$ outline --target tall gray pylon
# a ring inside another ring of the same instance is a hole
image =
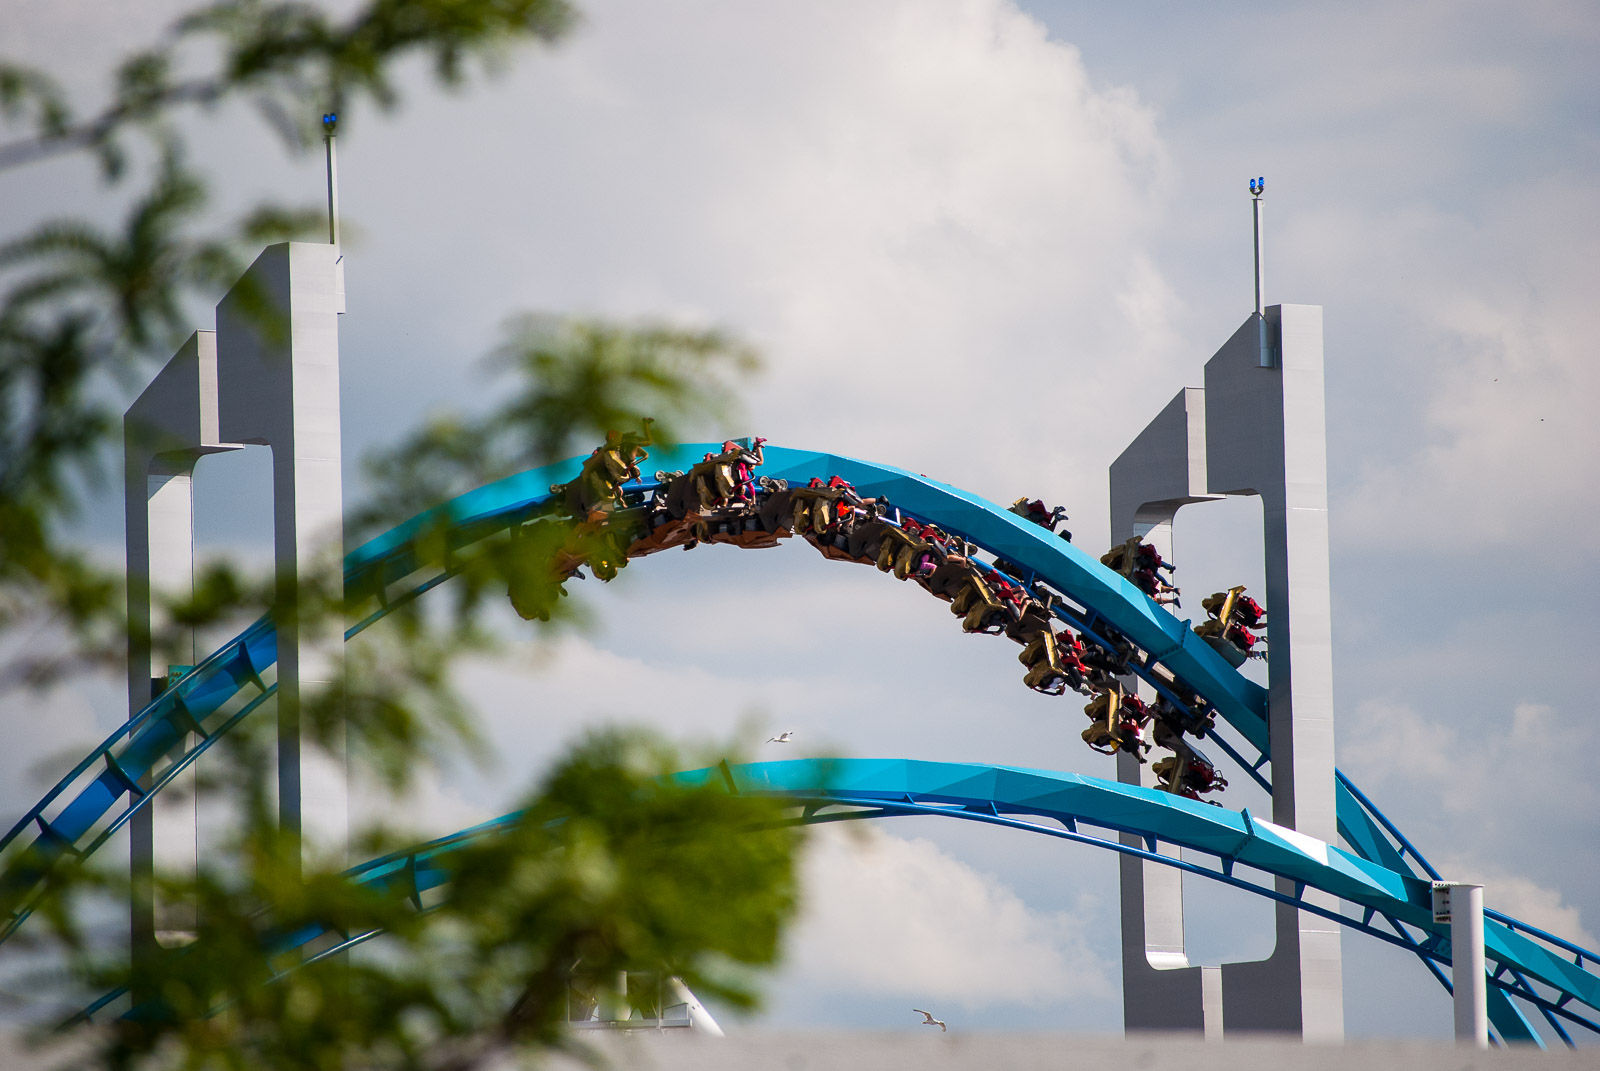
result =
[[[1232,494],[1261,497],[1268,619],[1269,726],[1273,822],[1328,842],[1336,842],[1331,627],[1322,307],[1278,304],[1250,317],[1205,365],[1203,388],[1182,389],[1110,468],[1112,544],[1140,535],[1170,557],[1173,521],[1180,507]],[[1209,967],[1190,966],[1185,950],[1181,874],[1125,855],[1120,863],[1125,1028],[1134,1030],[1197,1030],[1209,1037],[1246,1032],[1290,1032],[1309,1040],[1341,1040],[1344,1035],[1340,938],[1337,925],[1282,902],[1275,906],[1276,947],[1268,959]],[[1119,781],[1153,784],[1147,767],[1119,754]],[[1294,893],[1291,883],[1279,878],[1279,892]]]
[[[317,554],[339,578],[343,551],[342,453],[339,378],[338,315],[345,310],[339,247],[308,243],[286,243],[267,247],[217,306],[217,331],[197,331],[124,414],[129,634],[129,716],[146,707],[172,667],[153,663],[150,636],[159,597],[182,599],[192,594],[194,562],[192,475],[200,457],[259,443],[271,447],[275,575],[279,593],[298,593]],[[277,623],[278,804],[280,825],[300,838],[303,852],[338,863],[348,848],[348,787],[342,742],[329,749],[306,748],[300,717],[302,690],[338,680],[344,653],[341,621],[302,621],[292,611]],[[196,817],[192,793],[164,793],[132,821],[130,861],[135,882],[131,936],[136,950],[156,940],[181,941],[194,922],[192,905],[154,903],[147,879],[156,860],[166,868],[193,870],[196,858]]]

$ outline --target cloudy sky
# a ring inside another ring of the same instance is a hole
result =
[[[419,75],[398,114],[352,116],[340,144],[350,303],[342,332],[347,497],[356,495],[360,454],[431,411],[482,406],[495,390],[475,369],[508,313],[535,308],[722,325],[760,346],[767,366],[727,430],[905,465],[1004,502],[1024,493],[1067,504],[1079,544],[1107,543],[1106,465],[1251,311],[1248,177],[1268,177],[1267,300],[1325,306],[1339,762],[1449,874],[1486,883],[1488,901],[1591,945],[1600,926],[1600,795],[1586,761],[1600,744],[1582,685],[1595,631],[1577,596],[1597,559],[1600,367],[1589,352],[1600,329],[1600,112],[1600,15],[1583,3],[1116,4],[998,0],[866,0],[788,5],[714,1],[595,3],[565,46],[521,53],[501,76],[454,97],[432,93]],[[594,628],[550,645],[515,632],[514,656],[463,673],[502,759],[495,773],[432,786],[420,818],[439,832],[496,812],[570,734],[603,720],[647,721],[689,738],[796,730],[805,752],[1016,762],[1112,776],[1111,765],[1081,747],[1076,705],[1024,691],[1009,646],[964,635],[930,598],[871,571],[832,566],[801,545],[757,555],[724,548],[653,559],[589,598]],[[906,822],[852,837],[828,833],[810,860],[811,900],[761,1021],[782,1026],[909,1028],[912,1003],[967,1029],[1120,1030],[1114,868],[1110,856],[1020,834]],[[0,52],[45,59],[88,99],[109,59],[160,32],[177,4],[12,0]],[[1449,1036],[1449,1000],[1405,953],[1346,935],[1345,987],[1350,1034]],[[189,127],[226,210],[271,196],[315,202],[321,161],[287,160],[263,127],[244,112],[196,118]],[[1178,581],[1192,593],[1259,579],[1259,507],[1243,501],[1188,511],[1177,524]],[[268,469],[256,450],[202,462],[197,480],[202,544],[259,551]],[[122,717],[113,688],[53,695],[50,725],[0,761],[0,800],[10,813],[33,799],[19,772]],[[1191,953],[1206,963],[1263,955],[1272,946],[1266,904],[1191,886]],[[6,229],[102,202],[87,169],[66,161],[3,176]],[[109,502],[97,538],[116,539],[121,504]],[[1261,803],[1230,788],[1230,806]]]

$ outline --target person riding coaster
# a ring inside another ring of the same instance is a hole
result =
[[[843,517],[832,539],[826,542],[812,541],[827,558],[867,565],[875,565],[889,532],[898,528],[883,518],[881,504],[875,500],[864,500],[864,505],[847,507],[847,515]]]
[[[1038,631],[1025,645],[1017,660],[1029,668],[1024,677],[1025,686],[1046,695],[1062,695],[1068,688],[1081,692],[1086,682],[1085,669],[1074,653],[1063,655],[1063,638],[1074,639],[1067,631],[1058,635],[1048,625]]]
[[[970,558],[954,549],[962,544],[956,540],[950,552],[932,573],[925,578],[918,578],[918,583],[936,597],[946,602],[953,602],[968,585],[969,581],[979,573],[977,567]]]
[[[909,577],[927,586],[927,582],[938,569],[954,555],[958,555],[965,550],[965,544],[932,524],[922,525],[921,538],[928,548],[914,555],[907,573]]]
[[[1157,741],[1160,745],[1172,748],[1175,753],[1154,763],[1152,769],[1158,779],[1158,787],[1162,790],[1194,800],[1221,806],[1219,801],[1202,801],[1202,793],[1225,791],[1228,783],[1211,761],[1201,752],[1180,738]]]
[[[1058,506],[1047,509],[1043,501],[1038,499],[1030,500],[1025,497],[1016,500],[1008,510],[1051,532],[1055,532],[1059,523],[1069,518],[1064,507]],[[1064,541],[1071,542],[1071,531],[1063,530],[1058,533]]]
[[[1142,764],[1150,745],[1144,738],[1144,726],[1149,720],[1149,709],[1136,694],[1123,694],[1120,688],[1110,688],[1101,692],[1085,706],[1084,711],[1091,719],[1091,724],[1080,736],[1093,749],[1103,754],[1130,753]]]
[[[999,585],[1007,583],[994,572],[980,573],[975,565],[965,584],[954,597],[951,604],[951,613],[963,617],[963,630],[968,633],[997,631],[1006,625],[1006,606],[997,593]]]
[[[1152,709],[1154,722],[1167,727],[1173,732],[1179,735],[1186,733],[1202,738],[1215,727],[1215,713],[1203,707],[1197,695],[1191,690],[1175,683],[1174,688],[1183,706],[1176,705],[1165,695],[1159,695]]]
[[[728,495],[748,504],[755,500],[757,488],[754,477],[754,468],[764,463],[764,443],[768,440],[756,436],[748,447],[735,440],[727,440],[721,445],[725,456],[732,456],[728,476],[733,488]]]
[[[932,543],[926,538],[924,526],[911,518],[904,518],[898,528],[891,527],[883,533],[876,561],[877,568],[883,572],[892,572],[898,580],[906,580],[915,569],[920,572],[919,568],[923,558],[933,553]]]
[[[1135,646],[1119,633],[1101,624],[1105,641],[1111,645],[1109,649],[1097,643],[1084,644],[1081,660],[1088,668],[1088,679],[1090,686],[1098,690],[1116,686],[1116,679],[1132,672],[1132,660],[1137,652]]]
[[[847,485],[841,481],[837,486],[818,477],[812,477],[805,488],[796,488],[791,491],[792,515],[792,529],[795,534],[804,535],[811,534],[826,535],[834,528],[838,503],[845,497]]]
[[[860,552],[861,541],[856,538],[857,529],[868,525],[875,545],[882,539],[883,533],[878,521],[884,507],[877,498],[862,498],[851,484],[836,475],[825,483],[814,478],[809,486],[792,494],[795,531],[827,558],[872,564],[877,558],[866,559]],[[823,497],[814,497],[813,491]]]
[[[1202,608],[1212,617],[1225,622],[1239,625],[1255,631],[1267,631],[1266,608],[1245,594],[1245,587],[1241,585],[1212,595],[1202,601]]]
[[[653,444],[652,418],[643,418],[639,434],[607,431],[604,445],[596,448],[583,462],[578,475],[568,483],[551,485],[550,492],[561,496],[568,515],[576,519],[598,519],[591,515],[599,511],[621,508],[624,503],[621,487],[625,484],[640,477],[640,463],[649,457],[646,447]]]
[[[1212,617],[1193,628],[1195,632],[1237,668],[1250,658],[1265,658],[1267,652],[1255,650],[1260,638],[1251,629],[1256,627],[1265,628],[1266,609],[1244,594],[1245,588],[1241,585],[1213,595],[1202,601],[1202,606]]]
[[[1055,636],[1057,652],[1062,665],[1068,674],[1071,687],[1082,695],[1092,690],[1091,671],[1083,657],[1088,653],[1082,638],[1068,629],[1064,629]]]
[[[706,453],[701,462],[690,468],[690,480],[694,484],[701,510],[729,505],[739,488],[735,473],[735,466],[746,452],[736,443],[730,441],[724,444],[722,453]]]
[[[1161,571],[1173,572],[1175,567],[1164,559],[1153,545],[1142,542],[1139,537],[1132,537],[1101,556],[1101,563],[1129,579],[1140,590],[1160,604],[1180,605],[1178,597],[1181,590],[1160,577]]]

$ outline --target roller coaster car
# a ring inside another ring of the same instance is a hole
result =
[[[1091,683],[1099,687],[1112,687],[1116,678],[1133,672],[1131,662],[1136,652],[1134,645],[1119,634],[1106,627],[1105,640],[1111,648],[1094,643],[1084,645],[1082,660],[1089,669]]]
[[[679,520],[702,509],[699,486],[691,477],[692,470],[685,470],[656,472],[656,478],[662,485],[656,496],[666,517],[672,520]]]
[[[1220,621],[1212,619],[1195,626],[1193,631],[1224,658],[1230,665],[1236,668],[1243,666],[1250,656],[1249,650],[1233,643],[1223,636],[1227,630]]]
[[[1161,601],[1170,601],[1162,596],[1178,593],[1178,589],[1167,583],[1160,575],[1161,570],[1172,572],[1175,566],[1165,561],[1155,546],[1143,542],[1136,536],[1109,550],[1100,560],[1102,564],[1126,577],[1148,595]]]
[[[952,614],[963,617],[976,608],[985,607],[998,609],[1000,604],[986,583],[984,577],[974,565],[966,571],[965,577],[952,599],[950,609]]]
[[[693,515],[675,519],[664,513],[656,512],[650,516],[651,528],[640,533],[628,549],[629,558],[641,557],[677,547],[692,548],[697,542],[694,532],[694,527],[697,517]]]
[[[1127,721],[1110,727],[1098,721],[1082,731],[1081,737],[1092,749],[1103,754],[1112,755],[1122,752],[1130,753],[1141,763],[1145,762],[1144,754],[1149,748],[1140,739],[1137,726]]]
[[[947,602],[952,602],[968,584],[969,580],[977,574],[977,570],[969,558],[956,554],[950,554],[927,578],[921,581],[922,586],[937,598]]]
[[[752,503],[737,502],[700,515],[694,519],[692,527],[693,537],[700,544],[727,544],[746,549],[763,549],[778,545],[779,539],[775,533],[768,533],[761,527]]]
[[[767,531],[761,524],[759,519],[752,510],[741,515],[737,520],[738,532],[731,531],[713,541],[730,543],[744,549],[765,549],[778,546],[782,539],[790,533],[783,531]]]
[[[1249,658],[1266,658],[1266,651],[1257,649],[1260,638],[1241,622],[1238,613],[1234,612],[1235,597],[1243,588],[1235,588],[1230,593],[1214,595],[1203,603],[1217,606],[1226,613],[1226,617],[1214,616],[1192,630],[1236,668],[1242,666]]]
[[[1240,625],[1247,629],[1258,631],[1266,631],[1266,609],[1245,594],[1244,586],[1236,586],[1228,591],[1216,593],[1202,601],[1202,608],[1213,618],[1221,622]]]
[[[1187,708],[1174,704],[1164,696],[1160,696],[1151,711],[1156,724],[1170,727],[1171,731],[1179,735],[1186,733],[1202,738],[1215,727],[1215,714],[1201,707],[1198,699],[1191,695],[1184,700]]]
[[[1226,790],[1228,783],[1206,757],[1195,749],[1185,745],[1171,756],[1157,761],[1151,768],[1158,778],[1160,788],[1164,791],[1198,801],[1203,793]],[[1218,805],[1217,801],[1203,801]]]
[[[1034,599],[1026,599],[1020,608],[1021,612],[1017,617],[1006,629],[1006,635],[1018,643],[1027,644],[1032,642],[1041,632],[1051,632],[1052,617],[1044,604]]]
[[[1069,630],[1065,629],[1055,635],[1055,643],[1059,660],[1067,674],[1069,685],[1075,691],[1086,694],[1092,687],[1090,680],[1090,669],[1081,658],[1086,652],[1083,641]]]
[[[1026,644],[1018,657],[1019,662],[1029,667],[1023,682],[1031,689],[1050,695],[1061,695],[1069,688],[1079,690],[1085,684],[1081,664],[1074,658],[1070,664],[1062,658],[1061,648],[1053,631],[1047,626],[1036,632]]]
[[[655,478],[665,486],[665,492],[658,497],[668,516],[673,519],[680,519],[691,514],[707,512],[736,502],[747,501],[753,497],[753,486],[749,478],[751,459],[756,456],[734,442],[731,447],[718,454],[707,454],[686,472],[658,472]]]
[[[1104,754],[1115,754],[1120,751],[1130,753],[1142,763],[1149,744],[1143,739],[1143,721],[1148,717],[1148,708],[1134,695],[1122,695],[1118,689],[1113,688],[1101,692],[1083,709],[1093,722],[1080,736],[1093,749]]]
[[[719,454],[706,454],[700,462],[691,467],[688,473],[689,482],[700,510],[711,509],[726,505],[733,500],[740,487],[736,472],[736,466],[743,454],[743,450],[736,448]]]
[[[962,628],[964,632],[990,634],[1004,631],[1017,616],[1012,595],[1016,588],[994,572],[980,577],[975,570],[967,586],[953,599],[951,608],[953,613],[963,616]]]
[[[819,536],[809,533],[803,536],[804,540],[829,560],[854,562],[858,561],[848,553],[847,548],[839,546],[840,537],[836,535],[830,536]]]
[[[552,493],[560,495],[569,517],[598,519],[592,516],[596,511],[623,507],[622,485],[640,477],[640,463],[650,456],[645,448],[652,443],[652,420],[646,417],[641,426],[641,434],[607,431],[605,444],[597,448],[583,462],[578,475],[567,483],[550,486]]]
[[[853,505],[847,498],[836,504],[834,525],[824,534],[806,533],[803,537],[828,559],[870,565],[875,564],[878,551],[869,557],[862,552],[863,539],[857,538],[858,529],[877,524],[875,513]],[[881,541],[881,534],[869,532],[868,536],[875,541]]]
[[[814,533],[819,535],[826,534],[834,527],[837,505],[846,495],[843,487],[830,487],[819,478],[812,478],[807,487],[791,489],[792,530],[798,534]]]
[[[893,572],[897,579],[905,580],[920,563],[923,556],[932,552],[932,545],[922,537],[922,526],[908,517],[899,528],[892,527],[882,534],[876,561],[877,568],[883,572]]]
[[[1146,545],[1137,537],[1131,537],[1122,543],[1113,547],[1100,557],[1100,561],[1102,565],[1126,577],[1130,577],[1136,568],[1141,549]]]
[[[760,485],[761,490],[756,511],[761,527],[767,532],[784,537],[793,534],[794,521],[793,494],[786,481],[762,478]]]
[[[894,526],[879,516],[875,506],[857,519],[846,534],[844,551],[847,560],[870,565],[875,564],[889,532],[897,530]]]

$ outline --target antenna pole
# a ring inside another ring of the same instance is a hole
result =
[[[1258,365],[1266,369],[1278,366],[1274,332],[1270,332],[1264,316],[1264,239],[1262,227],[1263,198],[1265,187],[1264,177],[1250,180],[1249,187],[1252,197],[1254,244],[1254,318],[1258,332]]]
[[[1254,249],[1254,312],[1259,318],[1264,312],[1263,294],[1264,262],[1264,249],[1262,223],[1264,180],[1259,179],[1251,184],[1253,217]]]
[[[337,114],[323,115],[324,136],[326,155],[328,202],[329,242],[335,246],[340,245],[338,199],[336,136]]]

